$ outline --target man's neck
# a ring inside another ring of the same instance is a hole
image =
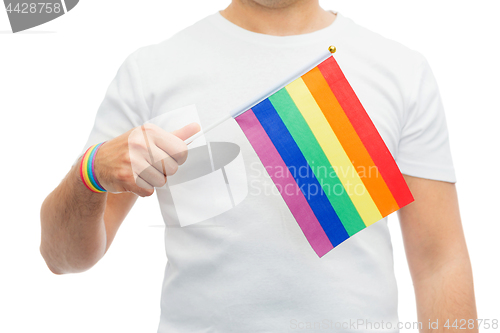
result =
[[[313,32],[324,28],[330,25],[335,20],[336,15],[331,12],[323,10],[319,5],[318,1],[299,1],[282,8],[272,8],[261,5],[251,0],[233,0],[231,4],[225,9],[219,12],[223,17],[242,28],[253,32],[278,36],[285,36],[303,34]]]

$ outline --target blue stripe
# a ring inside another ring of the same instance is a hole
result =
[[[349,238],[348,234],[324,192],[321,186],[296,143],[278,114],[269,100],[267,99],[252,107],[252,110],[273,143],[305,197],[333,246],[336,246]]]
[[[100,145],[102,145],[102,142],[94,147],[89,157],[88,166],[87,164],[88,175],[91,182],[98,190],[105,192],[106,190],[101,187],[94,178],[94,176],[92,166],[92,162],[95,154]]]

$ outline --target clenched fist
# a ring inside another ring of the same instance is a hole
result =
[[[182,128],[170,133],[153,124],[146,124],[135,128],[103,144],[96,155],[94,165],[94,172],[100,184],[110,193],[132,192],[142,197],[152,195],[155,187],[161,187],[166,183],[167,177],[173,175],[181,164],[185,163],[187,156],[187,146],[183,141],[200,131],[200,126],[194,122]]]

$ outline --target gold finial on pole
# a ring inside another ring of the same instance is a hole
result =
[[[330,45],[328,49],[332,54],[336,52],[336,47],[332,45],[331,46]]]

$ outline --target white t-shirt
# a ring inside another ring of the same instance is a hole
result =
[[[204,219],[197,206],[207,204],[197,199],[192,202],[191,212],[175,206],[178,189],[166,187],[156,190],[165,222],[165,242],[168,261],[163,284],[159,333],[231,332],[286,332],[306,329],[310,331],[330,329],[345,332],[372,331],[369,326],[351,326],[353,321],[397,323],[397,294],[390,237],[386,217],[355,235],[321,258],[315,254],[280,195],[273,190],[273,183],[236,121],[231,119],[206,134],[195,146],[210,142],[223,142],[237,144],[240,164],[233,168],[232,177],[246,180],[248,187],[238,198],[233,190],[232,207],[215,213]],[[231,23],[217,12],[178,33],[164,42],[138,49],[125,60],[108,90],[85,148],[95,143],[111,139],[134,127],[155,119],[168,131],[197,120],[204,128],[227,114],[235,107],[278,84],[291,73],[311,62],[330,45],[338,47],[334,56],[404,174],[443,181],[455,182],[445,117],[437,85],[427,62],[421,54],[366,29],[339,13],[334,23],[323,29],[307,34],[281,37],[250,32]],[[207,202],[223,202],[215,190]]]

